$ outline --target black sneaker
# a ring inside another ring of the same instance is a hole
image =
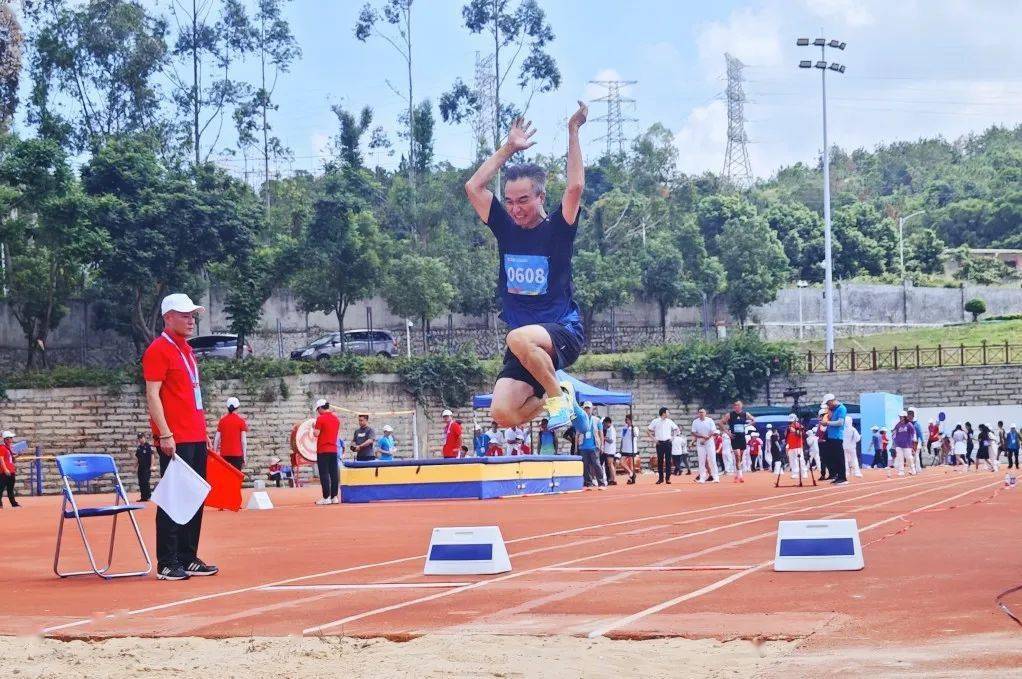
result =
[[[187,566],[186,570],[189,576],[211,576],[216,575],[219,571],[218,567],[206,564],[200,559],[196,558]]]
[[[190,576],[181,566],[161,566],[157,572],[157,579],[162,580],[187,580]]]

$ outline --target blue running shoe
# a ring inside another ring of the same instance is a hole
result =
[[[566,398],[562,395],[548,398],[546,400],[547,417],[549,429],[554,431],[566,428],[571,425],[574,414],[567,402]]]

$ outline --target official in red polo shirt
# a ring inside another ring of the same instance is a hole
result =
[[[184,294],[176,293],[165,297],[160,305],[165,329],[147,348],[141,361],[146,388],[146,398],[152,428],[159,453],[161,475],[165,473],[171,458],[176,456],[204,478],[206,474],[207,447],[206,426],[199,381],[198,367],[187,339],[195,330],[195,314],[204,310]],[[157,510],[156,523],[157,578],[165,580],[183,580],[193,576],[210,576],[218,573],[218,568],[204,563],[197,555],[203,511],[200,507],[190,521],[183,525],[176,524],[161,508]]]
[[[462,425],[454,419],[451,411],[446,409],[442,412],[442,416],[445,423],[444,428],[444,444],[442,450],[442,456],[445,458],[456,458],[462,455]]]
[[[13,445],[14,433],[10,431],[3,431],[2,436],[3,441],[0,444],[0,507],[2,507],[2,495],[5,491],[12,507],[20,507],[20,504],[16,501],[15,496],[16,468],[14,455],[12,449]]]
[[[316,501],[317,505],[339,504],[338,494],[339,490],[339,460],[337,443],[340,422],[336,415],[330,411],[330,406],[326,399],[319,399],[315,406],[317,417],[314,425],[313,434],[317,440],[317,463],[323,498]]]
[[[226,461],[240,471],[247,460],[247,420],[236,411],[240,408],[240,401],[235,397],[229,397],[226,402],[228,413],[219,420],[214,438],[214,447]]]

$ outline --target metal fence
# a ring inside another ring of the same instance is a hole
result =
[[[934,347],[897,347],[882,349],[837,351],[829,353],[808,351],[801,358],[805,372],[846,372],[968,366],[1013,365],[1022,363],[1022,344],[1000,343],[988,343],[984,341],[978,345],[938,345]]]

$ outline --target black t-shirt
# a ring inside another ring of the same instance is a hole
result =
[[[535,228],[525,229],[516,224],[495,195],[491,203],[487,225],[496,236],[499,252],[499,276],[498,289],[502,302],[501,318],[513,329],[525,325],[543,323],[578,324],[581,333],[579,308],[573,299],[572,264],[573,245],[578,228],[564,219],[560,203]]]
[[[748,422],[747,413],[743,411],[739,413],[732,411],[729,415],[729,427],[730,433],[734,436],[746,436],[748,433]]]
[[[366,427],[360,427],[353,432],[352,443],[357,446],[375,438],[374,430],[367,425]],[[374,460],[375,456],[372,445],[367,445],[365,448],[359,449],[356,454],[356,460]]]
[[[147,455],[151,456],[153,452],[152,446],[148,443],[145,443],[138,446],[136,450],[136,457],[142,457]]]

